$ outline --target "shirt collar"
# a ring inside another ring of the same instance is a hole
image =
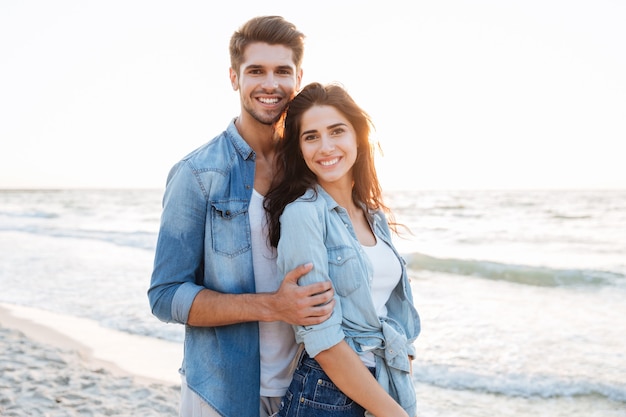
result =
[[[334,210],[340,207],[336,201],[318,184],[315,185],[315,190],[318,195],[325,200],[327,206],[330,211]],[[364,211],[369,222],[371,227],[374,228],[377,222],[381,221],[379,214],[375,211],[371,211],[366,208],[364,204],[361,204],[361,207]]]
[[[236,118],[233,118],[228,126],[226,131],[229,138],[234,147],[243,159],[246,160],[255,154],[253,150],[247,142],[243,138],[239,133],[235,125]]]

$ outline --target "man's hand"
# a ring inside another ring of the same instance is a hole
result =
[[[304,264],[292,270],[286,274],[281,285],[273,297],[274,303],[274,311],[277,316],[276,319],[294,325],[313,325],[321,323],[329,318],[333,310],[335,303],[333,298],[334,292],[330,282],[324,282],[316,283],[305,286],[298,286],[298,279],[312,270],[313,264]]]

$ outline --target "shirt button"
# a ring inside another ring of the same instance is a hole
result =
[[[337,260],[339,261],[343,258],[341,256],[337,256]]]

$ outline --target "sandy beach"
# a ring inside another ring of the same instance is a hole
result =
[[[177,371],[182,354],[180,344],[131,335],[104,328],[92,321],[9,304],[0,304],[0,416],[177,416],[180,386]]]

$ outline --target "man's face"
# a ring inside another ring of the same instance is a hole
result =
[[[253,43],[246,48],[243,61],[237,74],[231,68],[230,73],[231,82],[234,90],[239,92],[242,109],[260,123],[268,125],[275,123],[288,103],[299,89],[302,75],[302,70],[297,70],[293,61],[291,49],[281,45],[271,45],[264,43]]]

